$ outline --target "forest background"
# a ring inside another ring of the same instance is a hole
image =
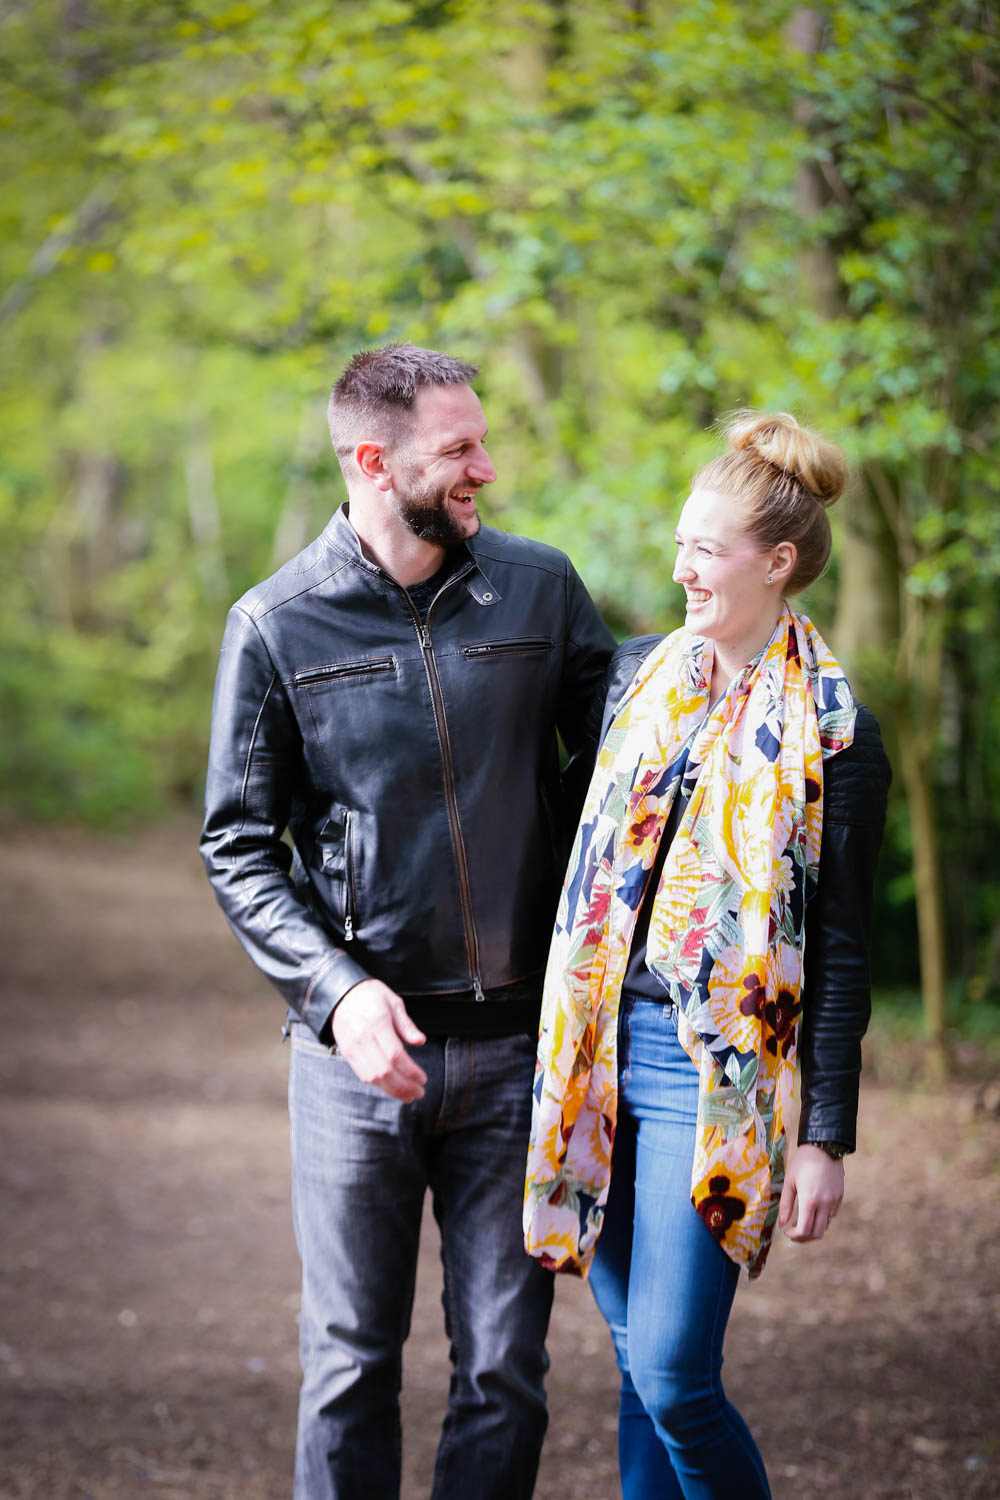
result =
[[[736,405],[790,409],[844,443],[857,479],[836,513],[835,563],[801,603],[829,637],[882,726],[896,773],[877,899],[875,981],[915,1016],[921,988],[929,1065],[942,1070],[955,1024],[977,1039],[996,1038],[1000,1007],[1000,776],[994,747],[1000,734],[1000,405],[1000,116],[1000,22],[995,5],[964,0],[853,0],[814,6],[658,0],[251,0],[12,0],[0,15],[0,351],[0,567],[0,795],[7,821],[129,827],[195,807],[200,797],[216,651],[228,603],[312,538],[343,496],[323,417],[329,384],[356,348],[408,337],[476,361],[500,480],[485,500],[486,519],[567,549],[618,634],[673,627],[682,616],[670,575],[673,526],[693,471],[715,448],[712,420]]]

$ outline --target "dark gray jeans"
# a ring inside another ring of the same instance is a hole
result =
[[[424,1099],[404,1105],[357,1079],[345,1061],[320,1045],[306,1026],[293,1024],[289,1092],[295,1230],[303,1266],[300,1342],[303,1371],[295,1473],[295,1500],[398,1500],[401,1460],[399,1405],[402,1347],[409,1331],[423,1202],[428,1187],[441,1233],[445,1316],[453,1369],[431,1500],[530,1500],[547,1419],[543,1383],[548,1361],[544,1349],[554,1278],[523,1252],[521,1210],[535,1050],[534,1036],[482,1040],[432,1039],[413,1052],[429,1077]]]

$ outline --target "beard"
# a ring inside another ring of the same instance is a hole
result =
[[[407,475],[408,487],[406,495],[397,495],[393,507],[397,515],[414,535],[427,542],[446,549],[458,547],[480,530],[481,521],[475,510],[463,521],[453,515],[448,507],[449,488],[428,486],[423,487],[412,485]]]

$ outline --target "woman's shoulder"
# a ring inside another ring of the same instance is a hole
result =
[[[882,750],[882,739],[879,725],[875,716],[869,708],[860,702],[856,702],[856,715],[854,744],[870,753]]]
[[[865,705],[858,703],[852,744],[831,757],[824,767],[824,818],[847,823],[872,821],[884,819],[885,803],[892,777],[890,764],[884,748],[878,723],[873,713]]]
[[[665,634],[659,633],[631,637],[621,642],[616,648],[612,657],[612,665],[631,663],[641,664],[665,639]]]
[[[626,639],[617,646],[610,661],[606,672],[602,705],[601,742],[606,733],[614,711],[641,665],[662,642],[666,638],[661,634],[651,634]]]
[[[642,663],[656,650],[665,638],[661,633],[628,638],[616,647],[607,670],[606,683],[606,702],[613,705],[622,697]]]

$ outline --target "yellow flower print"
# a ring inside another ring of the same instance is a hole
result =
[[[763,956],[758,960],[749,957],[742,947],[732,945],[723,949],[716,957],[709,980],[709,996],[713,1016],[724,1020],[726,1042],[742,1051],[756,1050],[756,1039],[759,1034],[765,998],[765,987],[767,982],[766,961]]]
[[[772,887],[775,892],[786,898],[790,896],[794,888],[795,878],[793,864],[791,858],[785,855],[780,855],[774,860],[772,876]]]
[[[850,691],[836,662],[809,621],[786,609],[759,660],[714,709],[710,707],[711,652],[682,628],[648,657],[619,704],[599,759],[573,853],[546,980],[525,1207],[526,1244],[547,1266],[587,1271],[603,1218],[617,1108],[617,1011],[637,911],[672,798],[661,780],[683,752],[698,780],[673,841],[653,907],[646,954],[679,988],[678,1035],[699,1075],[699,1119],[691,1181],[692,1202],[727,1253],[754,1277],[764,1265],[777,1213],[786,1141],[783,1114],[792,1094],[801,966],[798,934],[786,936],[790,896],[816,874],[822,824],[823,757],[851,743],[854,715]]]

